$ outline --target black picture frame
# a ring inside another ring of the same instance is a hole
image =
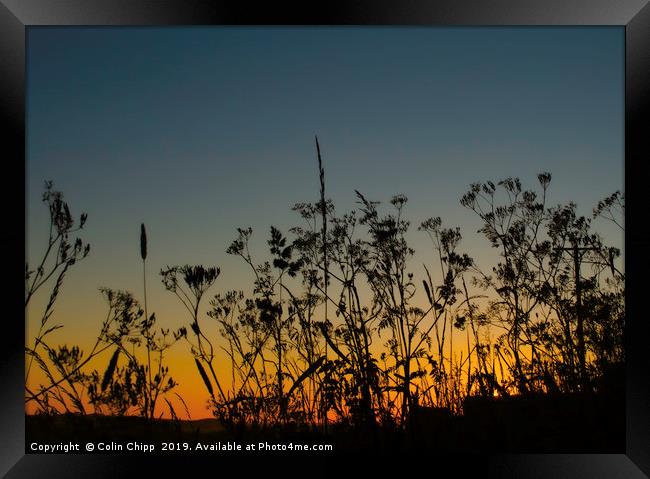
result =
[[[502,477],[647,477],[650,473],[650,356],[646,351],[648,330],[643,311],[643,273],[648,271],[649,228],[645,216],[647,177],[644,163],[650,159],[649,135],[650,65],[650,7],[647,0],[493,0],[419,0],[399,1],[375,0],[304,2],[297,6],[280,5],[269,2],[174,0],[143,1],[97,0],[0,0],[0,109],[3,118],[4,222],[0,236],[9,274],[8,284],[4,289],[6,302],[12,305],[3,318],[0,354],[0,428],[0,473],[10,478],[29,477],[123,477],[134,471],[134,458],[115,455],[55,455],[25,454],[23,377],[24,359],[24,324],[19,319],[24,313],[18,302],[21,277],[24,271],[25,151],[25,45],[27,27],[43,25],[132,25],[400,25],[471,26],[612,25],[625,27],[625,184],[626,206],[625,268],[628,279],[626,302],[626,349],[627,353],[626,400],[626,453],[615,455],[534,454],[489,456],[480,458],[482,475]],[[180,463],[195,469],[196,464],[179,455],[155,459],[162,471]],[[135,461],[148,471],[150,459],[139,455]],[[216,463],[221,459],[215,456],[201,459]]]

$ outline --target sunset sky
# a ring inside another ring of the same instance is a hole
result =
[[[460,226],[464,237],[462,249],[490,268],[495,258],[486,240],[476,233],[480,221],[458,203],[470,183],[518,175],[526,187],[536,187],[536,173],[551,171],[550,203],[576,201],[582,214],[589,214],[598,200],[624,186],[624,28],[415,28],[353,27],[278,28],[264,27],[115,28],[29,27],[27,38],[27,251],[30,264],[39,260],[47,241],[47,208],[40,202],[44,180],[51,180],[64,194],[75,216],[86,211],[89,218],[82,237],[91,244],[91,255],[69,272],[52,320],[65,326],[50,337],[52,343],[89,345],[99,330],[106,309],[98,287],[128,290],[142,298],[142,266],[139,254],[140,224],[145,222],[149,239],[148,304],[163,326],[175,329],[189,321],[175,297],[164,290],[158,271],[167,265],[188,264],[220,265],[222,273],[211,293],[251,287],[251,273],[241,261],[224,253],[240,227],[253,226],[255,253],[261,262],[270,224],[286,232],[303,221],[290,207],[296,202],[317,201],[319,187],[314,135],[319,137],[326,173],[327,193],[341,213],[355,207],[355,188],[371,199],[387,202],[394,193],[408,196],[407,214],[413,226],[410,238],[418,254],[411,265],[419,284],[424,272],[422,262],[431,262],[428,238],[415,227],[426,218],[440,215],[445,226]],[[195,418],[210,416],[204,406],[206,396],[186,345],[181,343],[169,355],[170,369]],[[27,320],[27,339],[30,344],[46,295],[40,296]],[[606,225],[600,229],[612,244],[622,248],[622,235]]]

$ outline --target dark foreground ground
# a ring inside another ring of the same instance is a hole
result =
[[[84,416],[67,415],[51,416],[26,416],[26,451],[31,453],[31,444],[80,443],[82,450],[86,442],[126,444],[130,442],[156,445],[155,452],[161,452],[162,443],[180,443],[180,449],[188,446],[194,452],[198,442],[228,448],[228,443],[249,444],[332,444],[335,452],[372,451],[414,451],[484,453],[514,452],[519,453],[625,453],[625,402],[622,394],[518,397],[499,399],[470,398],[466,401],[463,416],[454,416],[444,409],[421,408],[412,417],[407,432],[379,426],[356,429],[330,424],[326,433],[321,429],[292,425],[271,429],[243,428],[234,431],[223,427],[217,420],[180,421],[160,420],[152,422],[136,417]]]

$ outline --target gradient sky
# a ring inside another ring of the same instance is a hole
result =
[[[575,201],[586,215],[599,199],[623,187],[624,119],[624,29],[617,27],[561,28],[403,28],[363,27],[273,28],[268,27],[108,28],[30,27],[27,36],[27,259],[35,262],[46,241],[47,211],[40,201],[45,179],[52,179],[77,215],[84,210],[89,216],[84,237],[92,246],[91,255],[71,270],[56,309],[55,320],[65,325],[53,342],[86,342],[98,331],[105,308],[98,289],[101,285],[142,294],[139,242],[140,223],[145,222],[149,238],[148,277],[149,309],[156,311],[161,325],[175,328],[186,322],[183,311],[158,280],[158,270],[168,264],[221,265],[222,275],[212,293],[249,286],[251,276],[242,263],[224,253],[240,225],[255,228],[254,245],[264,247],[271,223],[284,231],[302,221],[290,208],[296,202],[318,200],[318,177],[313,135],[319,135],[326,173],[327,191],[341,213],[355,207],[354,188],[371,199],[386,201],[399,192],[408,195],[407,213],[414,225],[431,216],[441,216],[445,225],[462,227],[464,249],[487,265],[492,257],[487,241],[475,233],[480,224],[458,201],[472,182],[518,175],[526,186],[535,186],[538,171],[552,172],[551,203]],[[427,242],[414,228],[412,240],[419,253],[412,270],[421,278]],[[194,369],[173,374],[182,384],[197,383]],[[204,393],[188,401],[199,416]],[[612,244],[622,247],[621,235],[605,228]],[[190,356],[184,344],[176,354]]]

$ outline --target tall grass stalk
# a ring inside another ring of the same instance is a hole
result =
[[[143,265],[143,285],[145,321],[149,320],[147,305],[146,271],[147,245],[147,237],[144,223],[141,224],[140,243],[140,252]],[[151,389],[152,385],[151,366],[151,348],[147,344],[147,365],[148,381],[146,389],[147,407],[147,417],[152,419],[154,415],[154,404],[152,404]],[[146,341],[150,341],[148,337]]]
[[[328,313],[328,284],[329,280],[328,273],[327,246],[327,209],[325,199],[325,174],[321,154],[320,147],[317,136],[315,136],[316,147],[317,151],[319,172],[320,194],[320,208],[322,223],[322,248],[324,275],[324,285],[323,287],[325,299],[324,304],[324,318],[325,328],[329,328]],[[327,401],[322,401],[322,418],[324,431],[327,432],[327,422],[328,406]],[[326,340],[325,345],[325,360],[328,361],[328,345]]]

